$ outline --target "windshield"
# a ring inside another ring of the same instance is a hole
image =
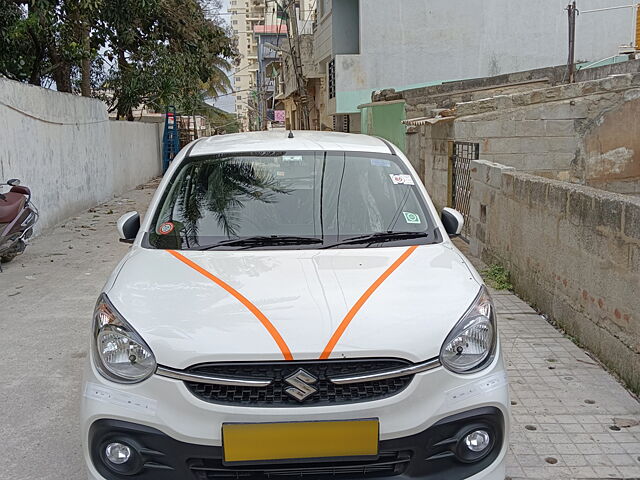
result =
[[[401,160],[391,155],[332,152],[266,152],[225,156],[196,157],[185,161],[167,187],[153,220],[152,229],[145,236],[146,246],[176,249],[274,249],[375,247],[433,243],[437,234],[421,193]]]

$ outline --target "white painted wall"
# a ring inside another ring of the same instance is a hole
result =
[[[338,92],[372,88],[395,87],[432,82],[481,77],[567,63],[568,52],[567,0],[360,0],[360,55],[340,55],[336,62]],[[595,61],[617,54],[619,45],[631,42],[634,37],[633,10],[626,9],[580,15],[577,20],[577,36],[576,61]],[[585,10],[635,3],[618,0],[578,0],[578,9]]]
[[[52,226],[86,208],[93,206],[161,174],[160,125],[109,121],[105,104],[100,101],[45,89],[0,78],[0,179],[18,178],[32,190],[34,203],[40,210],[41,216],[36,231]]]
[[[110,121],[111,157],[114,165],[113,176],[114,195],[130,190],[152,178],[161,174],[162,136],[164,126],[161,122],[152,124],[138,122]]]

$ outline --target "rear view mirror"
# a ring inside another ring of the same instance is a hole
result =
[[[124,243],[133,243],[135,239],[140,228],[140,217],[137,211],[133,211],[125,214],[120,217],[117,222],[117,227],[120,237],[120,241]]]
[[[12,187],[19,186],[21,182],[20,181],[19,179],[11,179],[7,181],[7,185],[14,186]]]
[[[441,219],[447,233],[451,237],[460,236],[464,226],[464,218],[461,213],[454,209],[446,207],[442,210]]]

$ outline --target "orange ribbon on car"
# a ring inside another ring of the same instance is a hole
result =
[[[260,310],[250,301],[240,293],[228,284],[176,251],[171,250],[167,251],[176,258],[207,278],[211,280],[229,293],[241,303],[259,320],[269,333],[277,344],[286,360],[293,360],[293,357],[288,346],[280,334],[274,326]]]
[[[339,340],[355,316],[365,303],[387,278],[417,249],[417,246],[412,246],[407,249],[386,271],[369,287],[348,312],[334,333],[324,349],[319,359],[328,359]]]
[[[176,251],[168,250],[170,254],[196,271],[212,281],[228,292],[241,303],[259,320],[269,333],[277,344],[286,360],[293,360],[292,354],[288,346],[280,334],[275,327],[261,311],[250,301],[239,292],[225,282]],[[416,250],[418,246],[411,246],[382,273],[376,280],[363,294],[357,301],[342,320],[325,347],[319,359],[328,359],[337,343],[344,333],[355,316],[371,296],[394,271]]]

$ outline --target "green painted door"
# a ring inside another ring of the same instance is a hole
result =
[[[404,153],[406,146],[406,134],[405,125],[401,123],[406,117],[404,100],[399,102],[381,103],[378,105],[369,105],[361,107],[361,123],[362,133],[381,137],[389,141],[400,148]]]

